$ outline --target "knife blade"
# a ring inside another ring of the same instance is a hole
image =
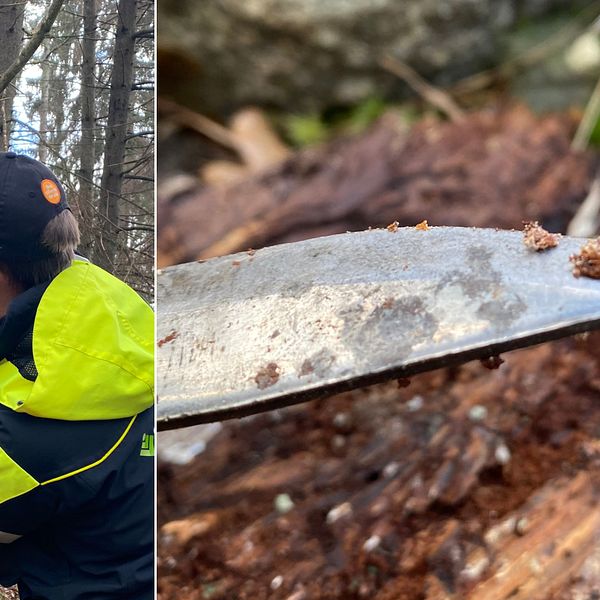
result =
[[[472,228],[434,227],[424,230],[403,227],[394,232],[377,230],[323,237],[163,269],[157,276],[157,321],[158,423],[161,430],[248,415],[396,377],[406,377],[429,370],[449,366],[585,331],[600,328],[600,280],[573,277],[569,256],[577,252],[585,240],[563,237],[558,247],[540,253],[524,247],[522,232]]]

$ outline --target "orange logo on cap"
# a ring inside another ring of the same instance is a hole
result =
[[[53,181],[49,179],[44,179],[41,183],[41,190],[43,195],[46,200],[52,204],[56,204],[60,203],[61,199],[61,193],[59,188],[57,184]]]

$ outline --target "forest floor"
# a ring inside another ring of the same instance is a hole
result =
[[[478,363],[414,378],[409,387],[400,390],[394,382],[226,425],[203,454],[188,466],[161,465],[159,483],[160,546],[159,595],[160,599],[241,598],[376,598],[380,599],[455,598],[538,598],[555,599],[596,598],[600,587],[600,335],[596,334],[504,355],[506,362],[496,371],[488,371]]]
[[[247,419],[226,422],[200,455],[187,465],[159,464],[159,600],[274,599],[301,600],[372,598],[380,600],[455,599],[570,600],[600,598],[600,338],[599,332],[506,354],[498,370],[488,370],[478,362],[414,377],[406,388],[391,382]],[[464,123],[425,124],[396,135],[384,121],[357,137],[292,157],[284,165],[221,190],[203,188],[175,199],[163,198],[163,263],[171,257],[206,257],[214,248],[243,249],[291,239],[400,222],[520,228],[522,219],[537,219],[563,233],[589,188],[597,158],[571,151],[572,122],[568,116],[537,119],[521,108],[471,114]],[[190,239],[168,233],[196,209],[205,215],[230,203],[207,227],[205,236],[190,225]],[[308,217],[300,208],[311,202]],[[336,197],[338,182],[345,186]]]

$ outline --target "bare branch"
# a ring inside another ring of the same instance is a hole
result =
[[[145,30],[140,30],[136,32],[133,36],[135,39],[146,38],[153,38],[154,36],[154,29],[147,29]]]
[[[131,180],[137,180],[141,181],[154,182],[154,178],[149,177],[145,176],[133,175],[126,175],[122,178],[124,179]]]
[[[465,114],[463,110],[457,105],[450,95],[440,89],[435,87],[428,82],[409,66],[401,61],[391,56],[385,56],[380,61],[381,66],[388,71],[401,78],[417,93],[427,102],[445,114],[454,122],[459,122],[464,118]]]
[[[572,143],[572,148],[577,151],[581,151],[585,150],[588,144],[595,126],[600,116],[600,80],[599,78],[586,108],[583,116]]]
[[[23,47],[17,58],[6,71],[0,77],[0,94],[4,91],[33,55],[44,39],[50,30],[65,0],[53,0],[28,41]]]

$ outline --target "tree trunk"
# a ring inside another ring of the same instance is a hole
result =
[[[137,0],[119,0],[117,28],[114,50],[108,120],[107,124],[103,171],[101,185],[101,209],[103,220],[100,226],[100,241],[96,263],[112,272],[116,261],[118,245],[118,236],[120,229],[120,202],[123,179],[123,164],[128,126],[129,102],[133,79],[133,70]]]
[[[96,0],[83,0],[84,32],[82,47],[81,91],[80,96],[81,124],[79,183],[79,203],[81,238],[81,251],[91,259],[93,234],[94,206],[94,168],[96,156],[95,147],[95,116],[96,112],[95,91],[96,43],[97,11]]]
[[[22,43],[23,31],[22,31],[25,3],[17,3],[12,0],[0,0],[0,75],[4,73],[17,57]],[[7,150],[10,142],[10,124],[15,90],[14,86],[9,86],[0,96],[0,149]]]
[[[38,159],[45,164],[48,160],[48,149],[47,144],[48,140],[49,120],[49,100],[52,70],[51,66],[48,62],[44,62],[41,67],[42,73],[40,84],[41,95],[39,113],[39,134],[40,142],[38,148]]]

